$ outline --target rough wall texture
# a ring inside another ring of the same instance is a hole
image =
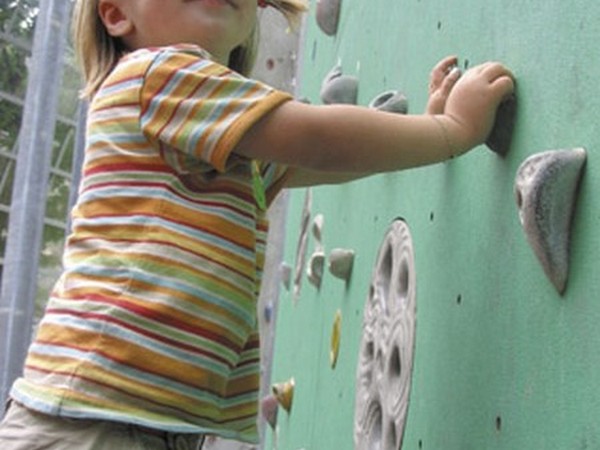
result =
[[[316,3],[312,1],[303,53],[301,95],[318,104],[321,79],[339,62],[345,73],[359,76],[358,104],[366,105],[381,91],[400,88],[408,97],[410,112],[420,113],[425,105],[429,70],[446,54],[457,54],[462,68],[494,58],[510,66],[518,79],[518,117],[511,151],[503,158],[483,147],[455,161],[413,171],[383,175],[341,186],[313,189],[311,215],[323,214],[322,242],[326,254],[337,246],[356,250],[352,280],[346,285],[326,272],[319,290],[303,279],[299,297],[283,290],[277,321],[273,382],[294,377],[296,385],[291,413],[280,410],[277,431],[267,433],[266,449],[295,450],[353,449],[356,376],[364,307],[378,250],[392,219],[403,217],[412,233],[416,278],[416,335],[412,387],[402,448],[458,450],[503,449],[600,449],[600,390],[597,385],[600,374],[600,284],[598,280],[599,212],[600,172],[596,166],[600,137],[597,123],[600,112],[598,43],[600,39],[600,3],[594,0],[562,1],[460,0],[343,0],[337,35],[326,37],[315,22]],[[569,278],[565,294],[560,296],[545,275],[520,227],[513,189],[516,171],[528,156],[547,150],[585,146],[588,155],[573,221]],[[284,260],[294,267],[305,191],[294,191],[290,198]],[[328,363],[331,327],[338,308],[342,314],[341,346],[335,370]],[[307,257],[314,251],[316,241],[310,234]]]

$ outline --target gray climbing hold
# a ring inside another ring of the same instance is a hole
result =
[[[325,256],[324,252],[320,250],[316,250],[312,255],[309,260],[307,266],[306,272],[308,280],[314,286],[319,289],[321,285],[323,277],[324,272],[324,268]]]
[[[389,228],[379,250],[363,315],[363,327],[357,367],[354,430],[354,450],[396,450],[401,448],[408,414],[416,333],[416,272],[413,242],[408,225],[403,220],[396,220]]]
[[[407,114],[408,110],[408,98],[401,92],[393,90],[389,91],[385,91],[374,98],[369,105],[370,108],[393,113],[403,114]]]
[[[358,78],[353,76],[343,75],[340,66],[336,66],[329,72],[323,81],[320,94],[321,100],[326,104],[356,104],[358,93]]]
[[[544,271],[560,294],[564,293],[568,277],[569,263],[570,229],[577,196],[577,191],[586,157],[586,151],[582,147],[573,149],[551,150],[532,155],[521,164],[516,175],[515,188],[516,201],[519,211],[519,217],[529,243],[542,265]]]
[[[345,281],[349,281],[352,271],[355,252],[349,249],[335,248],[330,253],[328,259],[330,273],[336,277]]]
[[[319,0],[317,3],[316,16],[316,20],[319,27],[326,35],[332,36],[336,34],[337,32],[340,14],[341,0]]]

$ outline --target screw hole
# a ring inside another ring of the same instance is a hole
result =
[[[390,367],[389,365],[390,376],[393,378],[399,378],[401,375],[401,368],[402,370],[401,364],[400,351],[398,346],[394,346],[392,352],[390,360]]]
[[[440,21],[439,20],[437,24],[437,28],[439,31],[442,27],[442,22]]]
[[[420,440],[418,442],[418,448],[421,449],[423,448],[423,442],[424,441]]]
[[[393,421],[389,423],[388,427],[388,432],[386,436],[387,444],[384,448],[388,448],[392,449],[396,448],[397,442],[396,426],[394,422]]]
[[[496,429],[499,433],[501,431],[502,425],[502,418],[499,416],[497,416],[496,419]]]
[[[463,295],[459,294],[456,299],[457,304],[460,305],[462,304],[462,296]]]
[[[520,209],[521,209],[523,205],[523,195],[520,189],[519,189],[517,190],[516,191],[516,202],[519,210]]]
[[[429,216],[430,221],[433,222],[434,220],[434,212],[432,211]]]
[[[400,299],[407,299],[410,288],[410,270],[408,262],[404,259],[402,259],[399,270],[398,294]]]

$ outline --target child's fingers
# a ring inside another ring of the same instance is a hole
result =
[[[497,78],[491,83],[493,88],[497,94],[503,99],[511,95],[514,91],[514,81],[512,77],[507,75],[505,75]]]
[[[446,76],[457,63],[457,56],[447,56],[436,64],[436,65],[432,70],[430,78],[430,83],[429,87],[431,92],[439,88],[444,81]]]
[[[451,69],[449,73],[445,76],[441,84],[440,88],[441,94],[445,97],[447,97],[454,86],[460,77],[461,74],[460,69],[456,68]]]
[[[492,82],[500,77],[507,76],[514,80],[514,77],[510,70],[500,63],[496,62],[487,62],[473,68],[473,69],[477,74],[483,77],[490,82]]]
[[[485,66],[482,73],[486,76],[489,81],[492,82],[498,78],[504,76],[512,76],[509,70],[501,64],[497,63],[491,63]]]
[[[436,65],[433,70],[434,71],[438,71],[442,73],[446,73],[454,66],[456,66],[458,60],[456,56],[452,55],[444,58],[436,64]]]

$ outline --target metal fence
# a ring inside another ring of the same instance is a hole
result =
[[[40,316],[50,287],[60,269],[60,257],[67,226],[66,220],[74,184],[72,173],[78,173],[79,124],[84,116],[78,99],[79,77],[73,63],[73,54],[67,38],[72,0],[1,0],[0,5],[0,305],[0,402],[4,401],[14,379],[20,375],[25,354],[31,339],[36,318]]]

